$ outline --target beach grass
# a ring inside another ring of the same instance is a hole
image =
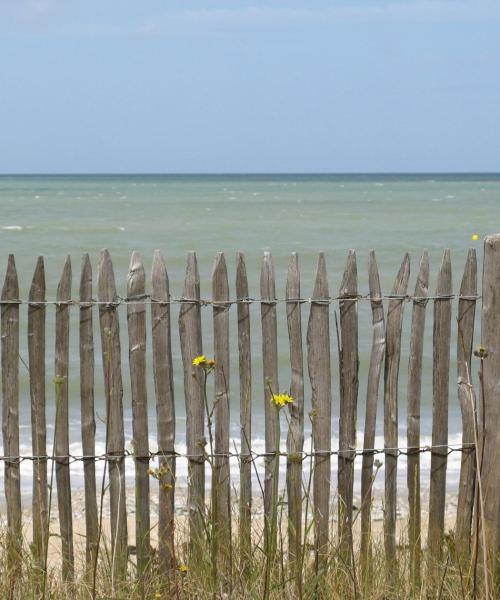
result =
[[[47,570],[44,574],[33,560],[29,539],[12,541],[5,528],[0,535],[0,597],[13,600],[29,598],[78,599],[195,598],[272,599],[293,598],[316,599],[391,599],[408,598],[467,599],[477,597],[473,565],[470,560],[459,560],[455,552],[452,533],[444,539],[442,557],[439,563],[430,565],[427,550],[423,547],[421,577],[417,584],[411,583],[409,553],[406,532],[400,533],[397,554],[397,562],[386,568],[382,535],[374,535],[369,562],[365,572],[361,572],[358,550],[354,548],[351,560],[346,561],[336,542],[331,542],[323,561],[315,560],[313,537],[304,545],[300,565],[289,562],[286,540],[287,536],[284,513],[279,521],[278,537],[268,583],[265,574],[270,560],[265,552],[262,520],[256,520],[252,533],[252,552],[247,561],[242,560],[236,532],[229,545],[232,559],[229,566],[215,568],[209,542],[203,545],[195,563],[191,560],[185,519],[180,520],[176,531],[177,545],[176,568],[171,571],[162,570],[157,554],[152,547],[150,563],[143,576],[139,578],[136,566],[134,546],[129,547],[129,561],[126,581],[120,581],[112,576],[112,561],[109,539],[103,534],[93,589],[93,574],[86,569],[84,543],[76,553],[75,580],[69,583],[62,580],[57,535],[53,535]]]

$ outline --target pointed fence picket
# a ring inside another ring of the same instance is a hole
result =
[[[128,554],[128,535],[126,507],[126,491],[124,453],[125,448],[123,414],[123,386],[122,382],[120,332],[115,278],[111,257],[107,249],[101,252],[98,268],[98,287],[99,313],[106,406],[106,452],[107,456],[105,466],[109,473],[109,494],[111,525],[111,572],[113,578],[123,578],[126,574]],[[103,489],[106,475],[106,469],[103,476]]]
[[[374,474],[373,470],[374,462],[374,456],[371,451],[375,446],[377,410],[379,391],[379,386],[385,352],[385,330],[384,309],[378,269],[375,253],[372,249],[369,255],[368,271],[369,275],[369,294],[371,306],[373,333],[367,384],[365,416],[363,448],[367,451],[362,459],[361,494],[361,531],[360,554],[363,581],[368,581],[371,573],[371,540],[372,536],[371,519]]]
[[[68,257],[64,265],[63,272],[57,290],[55,352],[55,375],[54,379],[55,393],[55,406],[56,412],[54,432],[54,449],[56,468],[57,495],[62,548],[62,571],[63,579],[70,581],[74,579],[74,563],[73,530],[70,474],[69,461],[69,413],[68,378],[69,356],[69,302],[71,298],[71,290],[72,274],[70,257]]]
[[[286,292],[287,321],[289,338],[291,375],[290,393],[294,401],[290,406],[290,421],[287,439],[287,470],[288,526],[288,538],[290,561],[290,573],[299,586],[297,591],[300,597],[300,574],[302,551],[302,491],[303,471],[302,467],[304,438],[304,384],[301,305],[300,275],[298,253],[293,253],[290,260],[287,277]]]
[[[82,454],[91,458],[84,460],[85,511],[86,533],[86,563],[87,575],[91,574],[96,556],[98,540],[98,520],[95,460],[91,457],[95,456],[95,433],[96,429],[94,399],[94,385],[95,369],[92,303],[92,269],[89,255],[85,254],[82,261],[79,296],[80,305],[79,312],[80,389],[81,407],[81,422]]]
[[[151,306],[152,324],[153,367],[156,398],[157,433],[159,462],[158,472],[159,493],[158,516],[158,546],[161,565],[168,573],[175,567],[174,530],[176,461],[174,456],[175,448],[175,414],[171,335],[171,323],[169,281],[166,265],[159,251],[155,251],[152,270],[152,302]]]
[[[356,253],[351,249],[348,257],[339,294],[340,330],[341,347],[340,352],[340,400],[339,433],[338,482],[339,531],[340,551],[345,562],[350,564],[353,554],[353,542],[352,531],[353,509],[354,464],[356,444],[356,424],[357,414],[359,358],[358,351],[358,333],[357,272]]]
[[[184,391],[186,406],[186,440],[188,459],[188,496],[190,545],[192,564],[196,564],[200,558],[203,547],[205,508],[205,382],[204,372],[193,365],[193,359],[202,355],[201,307],[200,302],[200,282],[196,255],[193,251],[188,256],[184,286],[183,298],[187,301],[181,305],[179,317],[179,329],[184,375]]]
[[[329,291],[324,253],[319,256],[311,304],[307,333],[308,367],[312,391],[312,424],[315,458],[314,462],[313,491],[315,534],[315,556],[317,569],[324,567],[328,554],[330,511],[331,457],[331,414],[332,404],[329,313]]]
[[[410,258],[407,253],[404,258],[394,284],[391,294],[393,298],[389,300],[387,311],[386,326],[386,347],[384,381],[384,432],[385,458],[385,501],[384,524],[384,540],[386,559],[389,569],[396,563],[396,527],[397,493],[398,431],[398,383],[401,346],[402,323],[405,298],[407,291],[410,269]]]
[[[445,249],[438,275],[434,305],[433,352],[433,395],[432,428],[432,445],[436,446],[431,454],[431,468],[429,498],[428,546],[430,553],[430,560],[437,562],[441,557],[445,521],[446,479],[448,432],[449,375],[450,357],[451,315],[451,304],[452,284],[450,251]],[[430,567],[432,573],[434,566],[431,561]]]
[[[46,568],[46,552],[49,540],[48,502],[46,410],[45,332],[46,320],[46,307],[44,303],[46,298],[45,270],[43,257],[39,256],[37,262],[29,293],[27,336],[28,340],[28,361],[31,408],[31,429],[33,460],[33,487],[32,498],[33,532],[33,552],[35,565],[42,570]]]
[[[429,274],[429,263],[428,252],[424,250],[420,262],[414,294],[410,340],[410,353],[408,367],[407,405],[407,443],[408,447],[407,468],[407,478],[409,513],[408,533],[410,556],[410,578],[414,590],[420,581],[421,543],[421,512],[420,489],[420,425],[421,403],[422,363]]]
[[[10,553],[9,558],[15,564],[20,548],[19,542],[22,532],[22,519],[20,475],[19,447],[19,303],[19,289],[17,273],[13,254],[9,255],[6,275],[1,297],[2,301],[9,302],[1,306],[1,336],[2,394],[3,398],[2,427],[4,450],[5,456],[12,457],[5,461],[5,493],[7,512],[7,522],[9,530],[9,544],[17,549],[17,553]]]

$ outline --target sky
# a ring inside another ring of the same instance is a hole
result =
[[[226,173],[237,172],[500,172],[500,0],[312,0],[236,1],[146,0],[0,0],[0,173]]]

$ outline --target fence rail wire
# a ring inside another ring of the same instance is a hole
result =
[[[410,447],[382,448],[361,449],[357,450],[351,449],[320,450],[295,452],[258,452],[252,451],[248,453],[230,451],[223,453],[210,453],[190,454],[173,451],[152,451],[145,455],[137,455],[132,451],[126,450],[118,452],[89,455],[77,455],[73,454],[61,455],[28,455],[10,456],[0,455],[0,462],[16,463],[27,461],[38,461],[47,460],[76,462],[81,461],[107,461],[120,460],[126,458],[132,458],[136,460],[152,460],[158,457],[174,458],[197,459],[209,460],[215,458],[250,458],[254,459],[278,456],[293,459],[305,458],[319,456],[338,456],[345,455],[353,459],[358,456],[388,454],[400,456],[419,453],[434,452],[440,450],[446,450],[447,456],[453,452],[468,452],[475,449],[475,443],[467,443],[465,444],[429,445]]]
[[[344,302],[362,301],[379,302],[385,300],[400,300],[410,302],[426,302],[430,300],[464,300],[475,301],[481,299],[482,295],[467,295],[453,294],[422,296],[417,296],[409,294],[384,294],[380,296],[373,296],[365,294],[350,295],[346,294],[322,299],[312,298],[291,298],[271,299],[245,298],[230,300],[222,302],[207,299],[173,298],[169,300],[157,299],[147,295],[139,297],[118,297],[112,302],[93,299],[89,301],[69,300],[63,301],[53,300],[33,301],[18,299],[14,300],[8,299],[0,300],[0,305],[28,305],[32,307],[49,305],[64,306],[77,306],[81,308],[87,308],[93,306],[117,307],[121,305],[140,304],[150,305],[155,304],[164,305],[187,304],[197,304],[201,306],[228,307],[235,304],[264,304],[268,305],[285,304],[314,304],[325,305],[340,301]]]

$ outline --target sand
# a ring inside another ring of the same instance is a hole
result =
[[[83,564],[85,553],[85,501],[83,489],[75,489],[72,496],[74,541],[76,562]],[[187,538],[188,527],[187,512],[187,488],[177,487],[176,492],[176,529],[177,547],[182,549]],[[61,542],[59,536],[59,519],[57,507],[57,497],[53,497],[51,512],[51,537],[49,547],[49,562],[55,568],[60,558]],[[406,539],[408,508],[406,490],[401,490],[398,501],[397,520],[397,536],[404,544]],[[383,541],[383,497],[376,494],[373,501],[372,518],[372,531],[375,540]],[[129,547],[135,547],[135,507],[134,488],[130,486],[127,490],[126,503],[127,508]],[[158,496],[156,486],[151,487],[151,544],[153,548],[157,546]],[[451,493],[446,496],[445,532],[454,529],[457,503],[457,495]],[[261,496],[254,496],[252,510],[254,531],[262,531],[264,522],[263,501]],[[23,512],[23,529],[26,540],[29,544],[32,538],[32,514],[27,498]],[[110,539],[110,515],[109,496],[107,493],[104,498],[102,517],[103,536]],[[422,537],[425,544],[428,515],[428,491],[421,494],[422,516]],[[360,498],[354,497],[355,508],[354,525],[355,536],[359,539],[360,525]],[[334,531],[337,520],[336,498],[332,498],[331,519]],[[238,506],[236,497],[233,502],[233,526],[237,524]],[[0,520],[5,525],[5,506],[0,506]],[[285,526],[287,519],[283,519]]]

